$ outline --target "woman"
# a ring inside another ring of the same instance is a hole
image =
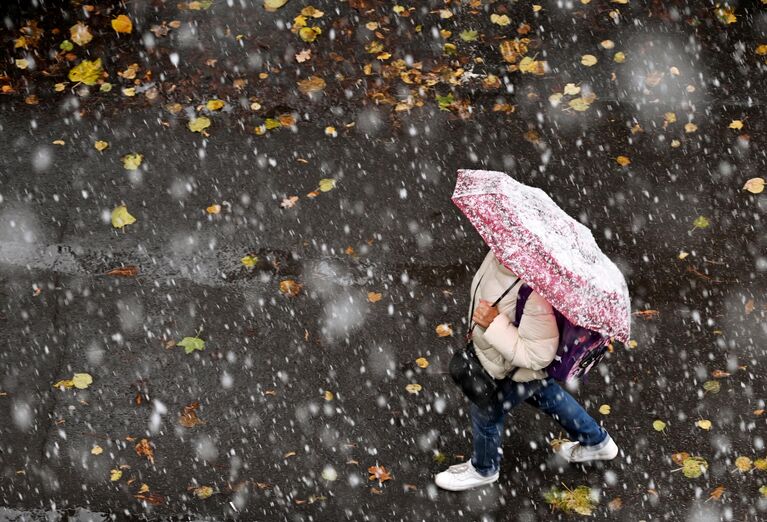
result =
[[[477,356],[485,370],[494,378],[501,379],[504,399],[486,408],[481,408],[472,403],[470,409],[473,439],[473,451],[471,459],[464,463],[453,466],[435,476],[435,483],[441,488],[453,491],[460,491],[496,482],[499,476],[502,437],[506,413],[523,400],[556,419],[574,441],[563,443],[556,452],[568,462],[584,462],[596,460],[611,460],[618,455],[618,447],[609,435],[583,408],[574,398],[545,373],[545,369],[555,357],[559,340],[559,334],[552,306],[536,292],[532,292],[526,302],[518,329],[513,325],[510,318],[514,316],[518,290],[521,284],[516,285],[493,309],[490,304],[517,280],[517,276],[500,263],[490,250],[473,279],[471,293],[479,298],[471,318],[476,324],[472,336]]]

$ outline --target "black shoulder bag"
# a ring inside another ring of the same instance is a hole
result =
[[[453,356],[449,364],[449,372],[453,380],[461,389],[470,401],[481,407],[486,407],[498,400],[502,400],[500,384],[503,379],[495,379],[483,367],[476,354],[472,339],[468,339],[466,349],[457,351]],[[482,279],[484,272],[474,290],[470,315],[472,321],[476,294]],[[491,305],[495,307],[506,294],[520,281],[518,277],[511,286]],[[476,324],[471,323],[469,330],[469,336]],[[510,374],[507,378],[514,374]]]

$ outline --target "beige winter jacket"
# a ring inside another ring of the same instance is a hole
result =
[[[542,371],[555,357],[559,339],[559,333],[552,307],[542,296],[533,290],[526,302],[519,328],[515,327],[512,323],[515,313],[518,290],[525,280],[521,280],[497,305],[499,314],[485,330],[477,324],[474,328],[472,337],[478,358],[489,374],[496,378],[504,378],[515,366],[520,368],[513,377],[514,381],[525,382],[546,377],[546,372]],[[475,308],[479,306],[480,299],[488,300],[492,304],[518,277],[499,262],[491,250],[486,256],[472,281],[470,297],[473,293],[481,277],[481,283],[476,295]],[[471,314],[469,320],[471,325]]]

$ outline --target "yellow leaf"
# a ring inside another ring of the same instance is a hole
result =
[[[65,141],[60,139],[52,141],[52,144],[61,145],[65,145]]]
[[[326,83],[324,79],[317,76],[313,75],[305,79],[298,81],[298,87],[299,91],[305,94],[308,94],[321,91],[326,87]]]
[[[423,387],[419,384],[415,383],[411,383],[411,384],[406,385],[405,390],[412,394],[416,394],[420,392],[422,388]]]
[[[671,142],[671,147],[674,148],[678,148],[681,144],[680,140],[674,139]]]
[[[616,52],[613,58],[614,62],[619,63],[624,63],[625,61],[625,54],[622,52]]]
[[[712,427],[712,422],[709,420],[705,419],[701,419],[696,422],[695,425],[699,428],[707,431],[711,429]]]
[[[741,456],[736,459],[735,464],[736,467],[739,471],[744,473],[750,471],[752,467],[752,461],[749,457]]]
[[[331,401],[334,399],[334,395],[332,391],[328,390],[327,389],[324,393],[324,399],[327,401]]]
[[[114,30],[118,33],[132,33],[132,21],[128,16],[124,15],[120,15],[111,21],[111,25]]]
[[[496,24],[500,26],[506,26],[510,24],[510,18],[506,15],[500,15],[493,13],[490,18],[492,23]]]
[[[581,91],[580,87],[573,83],[567,83],[563,91],[565,95],[576,95]]]
[[[336,187],[336,180],[331,178],[324,178],[319,181],[319,190],[322,192],[328,192]]]
[[[733,129],[739,130],[743,128],[743,122],[740,120],[734,120],[729,124],[728,128]]]
[[[102,151],[109,147],[109,143],[105,141],[99,140],[94,143],[94,147],[99,151]]]
[[[92,449],[91,448],[91,453],[94,455],[99,455],[103,453],[103,448],[98,445],[94,445]]]
[[[68,74],[69,81],[80,82],[86,85],[94,85],[101,76],[103,72],[103,70],[100,58],[93,61],[84,60],[70,70]]]
[[[415,360],[415,362],[420,368],[424,369],[429,366],[429,364],[428,360],[422,357],[420,357]]]
[[[666,112],[664,115],[664,122],[667,124],[675,123],[677,121],[676,114],[673,112]]]
[[[150,488],[149,487],[146,483],[142,483],[141,487],[139,488],[138,493],[141,494],[148,492]]]
[[[194,495],[201,499],[206,499],[210,497],[213,493],[212,487],[208,486],[200,486],[193,490]]]
[[[603,415],[609,415],[611,412],[611,408],[608,404],[604,404],[599,407],[599,413]]]
[[[453,331],[449,324],[445,323],[443,323],[436,326],[436,332],[439,337],[444,337],[451,336],[453,335]]]
[[[225,106],[225,102],[221,100],[217,99],[212,99],[214,100],[209,100],[206,104],[206,108],[211,111],[215,111],[219,110]]]
[[[72,380],[75,387],[79,389],[86,389],[93,381],[92,376],[87,373],[75,373]]]
[[[655,420],[652,425],[655,430],[660,432],[664,431],[666,427],[666,423],[664,421],[660,420]]]
[[[590,106],[590,102],[586,98],[580,97],[572,99],[568,102],[568,106],[574,110],[580,112],[586,111]]]
[[[122,471],[118,469],[112,469],[110,473],[110,480],[113,481],[118,481],[122,476]]]
[[[607,39],[600,42],[600,46],[605,49],[610,49],[614,48],[615,44],[612,40]]]
[[[696,131],[698,127],[694,123],[690,122],[686,124],[685,124],[684,128],[686,133],[692,133]]]
[[[594,55],[588,54],[582,56],[581,60],[581,64],[585,65],[586,66],[592,66],[596,64],[597,63],[597,59]]]
[[[54,85],[54,88],[55,92],[62,92],[65,90],[67,82],[59,82]]]
[[[377,292],[368,292],[368,301],[372,303],[374,303],[380,301],[382,297],[382,294]]]
[[[336,137],[337,137],[337,132],[335,127],[331,126],[327,126],[325,129],[325,133],[327,136]]]
[[[680,252],[678,255],[678,259],[682,260],[686,258],[689,254],[689,253],[684,251],[680,251]]]
[[[15,65],[20,69],[27,69],[29,65],[29,61],[25,59],[15,59]]]
[[[117,207],[112,211],[111,218],[111,223],[114,228],[123,228],[124,226],[132,224],[136,222],[135,217],[128,213],[127,207],[123,205]]]
[[[245,267],[249,268],[253,268],[257,263],[258,259],[256,256],[247,255],[241,259],[241,262]]]
[[[760,177],[756,177],[748,180],[744,185],[743,189],[747,190],[752,193],[757,194],[763,192],[765,184],[765,180]]]
[[[58,388],[62,388],[69,389],[74,387],[74,383],[73,380],[69,379],[67,380],[61,380],[53,384],[53,387]]]
[[[211,123],[210,119],[204,116],[200,116],[193,119],[188,123],[188,128],[193,132],[201,132],[206,128],[210,127]]]
[[[756,459],[754,462],[754,468],[760,471],[763,471],[767,470],[767,459],[763,458],[761,459]]]
[[[755,51],[757,55],[763,56],[767,55],[767,44],[761,44],[755,48]]]
[[[122,157],[123,165],[126,170],[137,170],[141,164],[143,159],[143,155],[139,153],[134,153],[130,154],[127,154]]]
[[[321,29],[318,27],[302,27],[299,31],[299,37],[304,41],[308,43],[315,41],[316,37],[321,33]]]
[[[685,477],[690,478],[698,478],[708,467],[708,463],[703,457],[688,457],[682,462],[682,471]]]
[[[630,159],[626,156],[621,155],[616,158],[616,162],[620,165],[622,166],[626,166],[630,164],[631,163]]]
[[[300,15],[307,17],[319,18],[323,16],[324,12],[312,6],[306,6],[301,10]]]
[[[127,88],[123,88],[122,91],[123,95],[127,96],[128,97],[134,97],[136,94],[136,88],[134,87],[131,87]]]
[[[70,28],[70,40],[80,46],[84,46],[92,40],[93,36],[90,32],[89,28],[84,22],[79,22]]]
[[[288,0],[264,0],[264,6],[265,10],[269,12],[273,12],[284,6]]]
[[[542,6],[537,4],[533,4],[532,7],[533,12],[539,12],[541,9],[542,11]]]

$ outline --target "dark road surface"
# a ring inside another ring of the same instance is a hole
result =
[[[328,92],[314,100],[277,83],[254,90],[269,116],[293,110],[299,123],[256,136],[246,97],[213,116],[208,138],[186,128],[190,113],[216,93],[214,79],[176,72],[179,88],[197,96],[179,100],[164,87],[157,102],[110,93],[52,93],[53,79],[35,79],[38,104],[24,104],[25,91],[0,98],[0,520],[42,520],[56,512],[81,520],[428,520],[546,520],[578,518],[552,510],[542,495],[552,487],[588,485],[599,497],[594,516],[601,520],[765,520],[767,470],[738,470],[736,458],[765,459],[767,236],[764,232],[767,197],[742,190],[745,181],[765,174],[767,138],[764,56],[754,55],[767,29],[767,6],[735,3],[738,23],[716,26],[706,1],[673,19],[671,3],[632,2],[562,6],[548,1],[536,19],[528,2],[509,3],[510,28],[527,19],[553,71],[541,77],[507,73],[512,92],[456,86],[456,97],[469,95],[474,109],[467,118],[439,109],[433,93],[409,113],[363,100],[373,87],[353,83],[364,62],[325,63]],[[554,456],[548,442],[563,435],[556,424],[523,405],[508,418],[500,483],[458,495],[435,489],[432,475],[470,456],[471,436],[467,404],[446,374],[447,362],[464,335],[469,283],[487,248],[450,200],[458,167],[501,170],[545,190],[567,211],[593,229],[596,241],[624,272],[632,295],[632,343],[617,348],[576,394],[622,448],[616,460],[587,467],[568,465]],[[175,3],[137,2],[126,11],[146,29],[158,20],[194,20],[196,45],[181,46],[182,64],[215,56],[223,67],[243,66],[237,41],[223,33],[257,35],[266,56],[283,57],[308,46],[288,31],[276,31],[275,19],[292,20],[304,5],[290,2],[275,14],[265,14],[260,2],[216,2],[210,11],[179,11]],[[571,82],[589,86],[598,96],[586,112],[563,111],[547,98]],[[320,2],[327,18],[365,27],[367,8],[392,17],[390,5],[371,1],[361,9]],[[627,61],[584,67],[579,58],[609,37]],[[682,452],[705,458],[709,467],[699,478],[686,478],[672,456]],[[55,389],[52,384],[85,371],[94,377],[88,389]],[[487,21],[502,3],[454,27],[501,31]],[[110,211],[122,203],[137,220],[119,231],[111,226]],[[187,354],[172,342],[197,335],[206,341],[205,350]],[[198,400],[199,426],[180,426],[182,410]],[[339,70],[360,90],[348,98],[331,78]],[[137,151],[145,156],[139,171],[125,171],[120,157]],[[392,474],[384,484],[369,480],[368,468],[379,464]],[[279,284],[288,278],[303,286],[295,298],[281,294]],[[336,179],[336,188],[307,198],[324,177]],[[134,449],[143,438],[153,447],[153,463]],[[434,54],[430,38],[413,44],[415,53]],[[114,268],[136,266],[133,278],[107,275]],[[648,70],[666,71],[659,84],[648,86]],[[514,103],[514,113],[492,112],[493,103]],[[454,337],[437,337],[439,323],[452,324]],[[424,35],[440,16],[423,13]],[[475,50],[490,63],[495,43]],[[260,58],[241,74],[253,77],[261,70]],[[174,115],[164,106],[181,101],[186,110]],[[294,208],[280,208],[282,199],[299,195]],[[121,48],[141,48],[141,32]],[[253,269],[242,265],[246,254],[259,258]],[[620,24],[610,20],[610,9],[623,10]],[[110,142],[103,153],[93,149],[96,139]],[[700,215],[710,220],[706,228],[692,225]],[[205,213],[213,203],[223,207],[217,216]],[[411,382],[423,386],[417,395],[405,390]],[[678,121],[663,125],[667,112],[675,112]],[[696,427],[697,420],[711,420],[711,430]],[[628,167],[615,163],[621,154],[631,158]],[[368,301],[368,291],[383,294],[379,302]],[[733,119],[745,122],[742,130],[728,128]],[[423,370],[414,361],[421,356],[431,363]],[[460,6],[434,2],[430,10]]]

